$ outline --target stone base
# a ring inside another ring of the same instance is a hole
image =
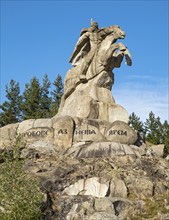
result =
[[[78,158],[110,158],[116,156],[122,156],[131,155],[140,158],[141,156],[146,154],[146,146],[142,145],[141,147],[138,147],[134,145],[130,145],[122,144],[114,142],[97,142],[93,143],[83,143],[83,145],[79,146],[75,145],[66,151],[66,154],[71,155]]]
[[[0,128],[1,140],[0,148],[9,147],[13,146],[16,139],[19,136],[23,145],[28,146],[34,146],[35,143],[43,143],[48,145],[53,146],[53,150],[59,152],[66,152],[69,148],[70,152],[74,151],[74,147],[76,147],[76,155],[79,157],[98,157],[105,156],[110,157],[115,154],[119,155],[125,155],[127,151],[134,155],[132,148],[127,146],[135,144],[138,140],[138,136],[136,132],[124,122],[120,121],[116,121],[112,123],[105,121],[97,119],[82,119],[77,117],[73,118],[69,116],[60,117],[57,115],[50,119],[32,119],[24,121],[20,123],[8,125],[4,127]]]

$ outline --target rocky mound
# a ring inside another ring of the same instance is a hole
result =
[[[22,149],[22,156],[28,159],[24,167],[26,171],[41,178],[42,187],[48,197],[43,205],[43,211],[44,215],[43,220],[51,219],[64,220],[78,220],[82,219],[99,220],[121,220],[126,219],[130,220],[137,219],[160,219],[165,220],[169,219],[169,159],[160,157],[159,151],[142,147],[135,154],[128,151],[124,154],[118,154],[119,149],[111,153],[111,157],[106,156],[91,158],[88,154],[87,156],[77,157],[73,152],[67,151],[61,154],[55,150],[53,145],[45,145],[43,141]]]

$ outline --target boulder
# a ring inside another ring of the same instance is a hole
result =
[[[123,180],[119,179],[115,177],[111,180],[110,187],[110,195],[108,196],[113,197],[127,198],[127,188]]]
[[[107,130],[105,135],[107,140],[109,141],[116,142],[123,144],[134,144],[137,140],[138,137],[136,132],[130,127],[129,127],[127,123],[120,121],[114,121]]]
[[[30,120],[26,120],[20,123],[19,124],[17,131],[18,133],[21,137],[24,142],[29,143],[33,143],[37,141],[46,141],[51,143],[52,144],[53,144],[54,136],[54,131],[52,127],[52,119],[28,119]]]
[[[69,116],[59,117],[57,116],[52,119],[53,120],[54,138],[54,145],[55,145],[59,148],[57,149],[63,150],[61,149],[65,150],[70,147],[72,146],[73,134],[75,125],[74,124],[74,120]]]
[[[93,143],[84,145],[74,153],[75,156],[79,158],[92,158],[107,157],[120,156],[129,155],[133,155],[137,157],[141,157],[138,147],[133,145],[133,147],[131,144],[131,146],[114,142],[95,142]]]
[[[12,144],[14,144],[16,135],[17,134],[17,130],[19,123],[14,123],[16,124],[10,124],[0,128],[0,148],[9,147],[11,147]]]
[[[163,157],[164,153],[164,144],[160,144],[158,145],[154,145],[149,148],[152,150],[152,154],[153,152],[156,156],[160,157]]]
[[[97,199],[96,197],[95,201],[94,206],[95,204],[95,212],[87,219],[94,220],[112,220],[127,219],[127,216],[129,216],[129,213],[132,208],[132,202],[127,199],[124,199],[119,197],[109,198],[105,197],[107,198],[101,198]]]
[[[77,194],[86,195],[90,195],[96,197],[105,197],[108,191],[108,183],[100,183],[100,181],[98,177],[91,177],[93,178],[83,179],[82,179],[70,186],[65,188],[63,192],[63,194],[70,195],[79,195]]]
[[[106,132],[107,128],[112,124],[107,121],[96,119],[90,119],[86,118],[82,119],[78,117],[74,117],[73,119],[74,119],[76,126],[77,127],[79,127],[83,125],[93,126],[97,128],[103,136],[104,134],[105,136],[105,130]]]
[[[22,157],[25,158],[38,158],[46,156],[52,156],[56,155],[57,150],[55,146],[48,142],[42,141],[36,141],[30,144],[27,144],[23,150],[21,152]]]
[[[14,123],[16,124],[10,124],[0,128],[0,131],[1,139],[7,139],[11,140],[15,138],[16,136],[17,131],[16,133],[19,123]]]
[[[106,139],[102,133],[100,132],[103,131],[103,127],[100,122],[100,121],[95,120],[83,119],[77,119],[77,118],[75,119],[76,127],[74,132],[73,141],[74,143],[81,142],[92,142],[105,141]]]

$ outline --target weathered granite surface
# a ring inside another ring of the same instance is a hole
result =
[[[125,33],[118,25],[102,28],[98,28],[97,22],[91,21],[91,27],[83,29],[70,59],[73,66],[66,74],[64,89],[64,93],[58,115],[52,118],[40,119],[30,119],[20,123],[12,124],[0,128],[0,153],[8,153],[12,151],[16,141],[20,141],[20,148],[19,150],[21,159],[26,159],[23,167],[32,177],[36,175],[40,178],[43,191],[46,196],[46,200],[42,204],[43,220],[123,220],[144,219],[154,220],[158,219],[165,220],[169,220],[169,157],[163,158],[164,145],[149,148],[132,128],[128,126],[128,113],[123,107],[117,104],[112,96],[111,91],[114,81],[113,68],[119,68],[124,57],[128,66],[132,64],[130,53],[126,46],[120,42],[116,43],[117,39],[124,39]],[[0,155],[0,164],[3,160]]]
[[[97,22],[91,22],[91,26],[82,30],[79,39],[71,56],[70,61],[72,63],[72,67],[66,74],[64,85],[64,92],[58,114],[54,118],[38,119],[32,119],[26,120],[20,123],[10,125],[0,128],[0,136],[1,140],[0,144],[0,148],[9,147],[13,144],[15,139],[19,136],[25,144],[33,144],[39,141],[41,141],[55,145],[58,151],[64,151],[74,145],[83,142],[87,143],[100,142],[114,142],[131,145],[136,143],[138,139],[137,133],[127,125],[128,121],[128,112],[121,106],[116,104],[111,92],[112,87],[114,83],[114,73],[112,72],[114,68],[119,68],[124,58],[129,66],[132,64],[131,56],[127,47],[121,42],[115,43],[120,39],[124,39],[126,34],[118,25],[111,26],[107,27],[99,28]]]
[[[38,141],[42,141],[48,143],[54,144],[58,150],[62,151],[68,149],[75,144],[83,142],[89,143],[98,142],[114,142],[131,145],[136,143],[138,136],[136,132],[124,122],[120,121],[116,121],[112,123],[96,119],[82,119],[77,117],[73,118],[69,116],[65,116],[61,117],[56,116],[51,119],[32,119],[24,121],[20,123],[8,125],[0,128],[0,133],[1,139],[0,144],[0,148],[9,147],[14,144],[16,137],[20,137],[24,143],[33,143]]]
[[[117,43],[115,42],[119,39],[124,39],[126,34],[120,27],[116,25],[102,28],[98,28],[98,23],[96,27],[92,27],[93,23],[91,23],[91,28],[83,29],[73,52],[71,56],[70,61],[72,63],[73,67],[67,72],[64,83],[64,93],[62,97],[61,105],[59,111],[59,115],[62,116],[68,115],[72,117],[95,119],[104,120],[109,122],[113,122],[117,120],[121,121],[128,122],[128,115],[125,109],[121,106],[115,103],[115,101],[111,94],[111,90],[114,83],[114,75],[111,71],[115,68],[119,68],[120,67],[124,57],[126,58],[126,62],[129,67],[132,63],[130,52],[127,47],[121,42]]]
[[[43,206],[44,216],[43,220],[86,219],[96,220],[100,219],[104,220],[111,219],[120,220],[127,219],[131,220],[135,219],[150,220],[160,219],[165,220],[169,219],[169,187],[168,183],[169,179],[169,160],[158,156],[153,153],[150,153],[149,148],[142,149],[137,147],[138,151],[134,155],[134,150],[137,146],[132,147],[132,152],[126,150],[126,154],[114,154],[110,157],[77,157],[70,155],[68,150],[62,154],[55,151],[51,144],[47,145],[41,143],[42,150],[38,151],[40,146],[38,142],[37,144],[29,147],[35,150],[35,155],[31,150],[29,154],[24,154],[27,158],[24,168],[29,174],[40,176],[42,183],[42,187],[47,194],[47,199]]]

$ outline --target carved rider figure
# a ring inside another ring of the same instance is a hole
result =
[[[90,28],[83,28],[81,32],[80,37],[70,58],[70,61],[68,62],[71,62],[73,66],[76,66],[81,63],[82,60],[93,47],[94,46],[96,46],[99,40],[98,37],[98,32],[99,28],[98,27],[98,23],[94,21],[91,21],[91,25]],[[101,42],[101,39],[100,40]]]
[[[90,28],[86,28],[82,29],[80,37],[71,56],[70,61],[74,67],[81,64],[81,76],[84,76],[94,56],[97,52],[100,45],[102,41],[106,36],[107,35],[105,31],[104,33],[104,28],[99,29],[98,27],[98,23],[95,21],[91,21],[90,25],[91,24]]]
[[[116,43],[118,39],[124,39],[126,34],[118,25],[109,26],[109,27],[98,28],[98,23],[94,21],[91,21],[90,27],[82,29],[79,40],[77,42],[74,50],[70,58],[70,62],[72,63],[73,67],[69,69],[66,75],[64,85],[64,94],[62,97],[62,103],[60,109],[64,106],[65,101],[76,89],[81,84],[90,84],[94,83],[96,87],[105,88],[111,90],[112,86],[114,82],[113,76],[113,72],[112,72],[114,68],[119,68],[124,57],[126,58],[127,66],[132,64],[131,56],[127,48],[122,42]]]

